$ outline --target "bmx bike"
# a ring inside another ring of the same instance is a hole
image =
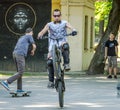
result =
[[[62,50],[60,45],[59,47],[59,40],[63,38],[59,37],[61,38],[54,38],[46,36],[44,37],[43,38],[43,39],[48,38],[49,38],[56,41],[56,42],[57,43],[53,44],[52,49],[52,55],[53,65],[55,77],[56,77],[55,82],[55,86],[57,93],[58,91],[59,106],[62,108],[64,105],[64,97],[65,87],[64,74],[64,70],[65,72],[64,67],[63,69],[61,65],[62,63]],[[66,37],[69,36],[73,36],[71,32],[70,34],[67,34]]]

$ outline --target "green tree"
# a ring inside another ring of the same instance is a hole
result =
[[[108,24],[104,33],[102,37],[101,38],[100,42],[92,59],[89,66],[87,73],[90,74],[99,74],[104,73],[104,68],[105,64],[103,63],[104,59],[104,52],[103,43],[107,40],[110,33],[113,32],[116,36],[117,34],[120,22],[120,0],[113,0],[112,5],[112,9],[110,11],[108,19]]]
[[[96,18],[95,23],[95,32],[96,34],[95,35],[99,37],[101,37],[103,35],[106,25],[107,27],[109,13],[112,7],[112,1],[111,0],[107,2],[101,1],[100,3],[99,1],[95,2],[95,9],[96,7],[95,12],[95,20]]]

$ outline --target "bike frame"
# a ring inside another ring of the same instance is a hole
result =
[[[62,71],[61,73],[62,70],[64,73],[64,69],[61,68],[62,56],[62,49],[59,44],[59,40],[64,38],[62,37],[63,38],[59,37],[60,38],[54,38],[46,36],[45,35],[44,39],[49,38],[56,41],[57,42],[57,46],[56,44],[53,44],[52,48],[52,57],[53,61],[54,61],[58,63],[59,67],[59,69],[57,70],[54,68],[54,71],[56,78],[60,80],[61,78]],[[72,33],[68,33],[70,34],[65,35],[65,37],[72,36]],[[56,59],[54,59],[56,56],[53,55],[57,54],[57,59],[58,57],[57,62]],[[53,51],[56,51],[56,53],[54,52]],[[55,65],[53,65],[54,66],[55,68]]]

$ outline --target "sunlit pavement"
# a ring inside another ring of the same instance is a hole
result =
[[[64,101],[64,110],[119,110],[120,108],[120,99],[118,96],[117,98],[117,93],[116,86],[118,81],[114,79],[106,79],[106,77],[104,76],[86,76],[84,75],[80,76],[78,75],[74,76],[74,74],[72,75],[66,75],[65,78],[66,86],[66,90],[64,96],[65,100]],[[58,101],[58,97],[57,93],[55,89],[49,89],[46,87],[48,82],[47,75],[39,76],[34,76],[34,74],[32,74],[32,75],[28,77],[24,77],[23,82],[23,86],[24,90],[28,90],[32,91],[31,96],[29,97],[22,97],[12,98],[10,94],[0,85],[0,110],[56,110],[60,109],[59,106]],[[9,86],[13,90],[17,89],[16,88],[16,82],[15,82]],[[5,79],[5,77],[0,76],[0,80],[1,80]]]

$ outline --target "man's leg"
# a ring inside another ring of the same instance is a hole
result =
[[[69,44],[68,43],[64,43],[62,47],[63,51],[62,53],[64,62],[64,68],[66,71],[70,70],[69,61],[70,63],[69,55],[70,51],[69,53]]]
[[[115,56],[113,56],[113,62],[114,74],[114,78],[117,79],[117,57]]]
[[[6,88],[8,90],[10,90],[8,84],[10,84],[14,81],[22,77],[23,71],[24,73],[25,64],[25,60],[24,56],[17,55],[13,55],[13,59],[14,58],[17,69],[18,72],[14,75],[10,77],[6,80],[1,82],[2,86]],[[17,87],[18,85],[17,89],[21,89],[22,91],[22,81],[20,81],[21,79],[18,81],[18,83]]]
[[[51,86],[53,89],[54,85],[54,74],[53,61],[52,59],[48,59],[47,62],[48,73],[49,81],[48,85],[49,89]]]
[[[18,92],[20,90],[22,90],[22,74],[21,77],[20,76],[17,80],[17,88]]]
[[[109,67],[109,75],[112,75],[112,67]]]
[[[22,76],[18,78],[17,81],[17,90],[22,90]],[[12,57],[14,58],[14,61],[16,65],[17,72],[18,72],[18,68],[16,58]]]
[[[7,79],[8,84],[10,84],[14,81],[17,80],[17,89],[23,90],[22,89],[22,75],[24,71],[25,65],[25,60],[24,56],[16,55],[15,56],[15,60],[18,73],[17,73],[11,77]]]
[[[114,71],[114,75],[117,75],[117,68],[115,66]]]
[[[109,73],[108,78],[112,78],[112,57],[110,55],[108,58],[108,69]]]

